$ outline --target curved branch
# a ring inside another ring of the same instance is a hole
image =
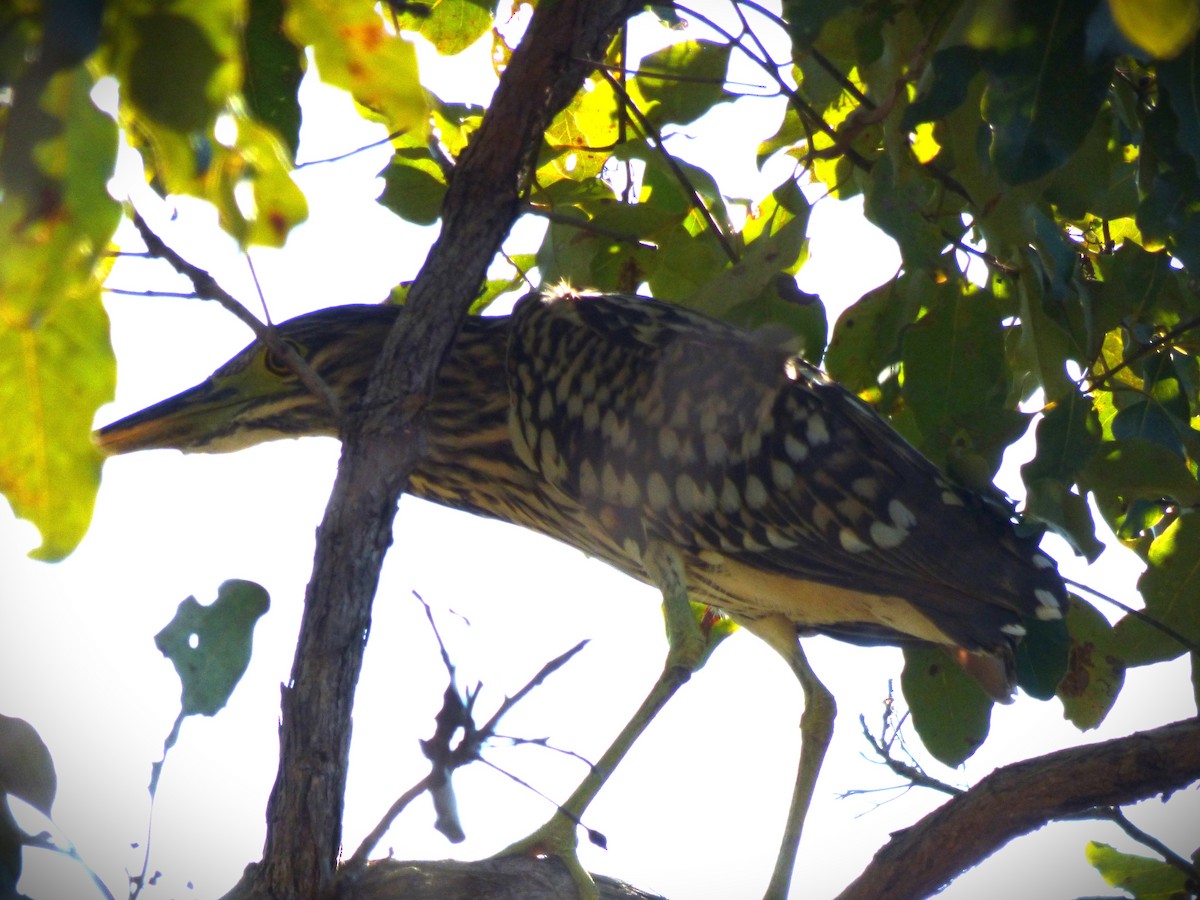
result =
[[[892,838],[854,882],[839,895],[838,900],[923,897],[934,893],[962,872],[986,858],[1014,838],[1034,830],[1051,821],[1073,815],[1096,806],[1118,806],[1177,790],[1200,778],[1200,718],[1195,718],[1101,743],[1059,751],[997,769],[964,794],[953,799]]]

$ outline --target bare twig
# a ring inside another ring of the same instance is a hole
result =
[[[1146,612],[1129,606],[1102,592],[1088,585],[1065,577],[1064,582],[1073,587],[1085,591],[1093,596],[1114,606],[1147,625],[1159,631],[1178,643],[1183,650],[1195,654],[1200,654],[1200,645],[1183,635],[1175,629]]]
[[[626,94],[621,84],[605,69],[598,70],[618,95],[625,95],[625,107],[631,113],[645,135],[653,140],[657,149],[681,186],[689,193],[694,207],[704,219],[729,260],[733,263],[738,262],[738,257],[727,235],[720,226],[695,187],[666,147],[660,131],[651,123]]]
[[[1189,860],[1173,850],[1157,838],[1134,825],[1119,807],[1111,806],[1086,811],[1070,818],[1081,820],[1093,820],[1110,821],[1117,825],[1126,835],[1160,855],[1165,862],[1183,873],[1197,885],[1200,885],[1200,869]]]
[[[345,865],[349,871],[362,866],[394,821],[415,798],[425,791],[431,792],[438,814],[437,828],[452,841],[462,840],[462,830],[458,823],[451,778],[454,771],[473,762],[483,762],[544,797],[541,792],[483,758],[482,751],[485,745],[496,737],[496,729],[502,717],[526,696],[583,649],[588,642],[584,640],[546,664],[513,697],[506,697],[492,717],[482,726],[475,725],[473,711],[480,687],[462,697],[454,683],[456,670],[437,627],[430,607],[417,592],[412,593],[422,605],[438,644],[442,660],[448,674],[448,683],[443,696],[443,705],[435,720],[437,724],[434,736],[421,742],[422,750],[432,765],[430,773],[402,794],[389,808],[379,822],[363,840]],[[531,740],[523,742],[546,745],[545,740]],[[452,740],[461,733],[458,743],[452,746]],[[587,761],[577,754],[571,753],[576,758]]]
[[[607,237],[619,242],[632,244],[650,250],[658,249],[656,245],[651,242],[643,240],[636,235],[597,225],[593,221],[527,202],[524,206],[524,212],[543,218],[549,221]]]
[[[875,752],[891,771],[910,782],[911,785],[929,788],[953,796],[963,795],[964,790],[941,781],[929,775],[918,766],[912,765],[895,758],[891,754],[891,741],[876,738],[871,732],[866,722],[865,716],[860,715],[859,719],[864,736]]]
[[[191,280],[198,299],[215,301],[249,327],[276,357],[285,363],[312,394],[323,402],[337,419],[341,416],[340,405],[330,388],[292,346],[280,338],[274,328],[261,322],[239,301],[225,290],[210,273],[186,260],[153,231],[140,213],[135,210],[133,221],[147,247],[149,255],[166,260],[177,272]]]
[[[927,897],[1014,838],[1052,821],[1100,806],[1122,805],[1178,789],[1200,778],[1200,718],[1195,718],[1105,742],[1058,751],[997,769],[965,793],[953,798],[909,828],[897,833],[878,853],[858,878],[839,895],[839,900],[886,897]]]

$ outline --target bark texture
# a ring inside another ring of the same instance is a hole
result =
[[[838,900],[874,900],[881,897],[901,899],[927,897],[1017,837],[1035,830],[1052,820],[1072,816],[1098,806],[1122,805],[1180,789],[1200,778],[1200,717],[1105,742],[1062,750],[997,769],[965,793],[954,798],[913,825],[895,834],[877,853],[864,872],[840,894]]]

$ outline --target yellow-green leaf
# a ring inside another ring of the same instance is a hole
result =
[[[1161,860],[1134,854],[1123,853],[1109,845],[1097,842],[1089,842],[1085,850],[1087,861],[1098,871],[1108,884],[1128,891],[1140,900],[1171,900],[1189,895],[1187,888],[1187,874]]]
[[[1095,728],[1103,721],[1114,703],[1123,685],[1125,668],[1124,663],[1114,652],[1112,629],[1106,620],[1092,605],[1072,596],[1067,619],[1070,636],[1070,653],[1067,673],[1059,683],[1057,693],[1063,703],[1064,717],[1081,730]]]
[[[58,560],[71,552],[87,530],[99,481],[100,456],[89,439],[95,410],[113,397],[116,369],[108,336],[108,321],[100,301],[100,286],[106,266],[104,256],[121,211],[104,189],[115,162],[117,137],[115,123],[96,109],[90,98],[92,82],[83,68],[61,72],[50,80],[39,103],[44,111],[63,123],[55,134],[34,147],[33,158],[48,184],[49,207],[33,210],[13,191],[0,206],[0,422],[0,487],[18,516],[29,520],[41,530],[44,543],[33,555],[44,560]]]
[[[1200,643],[1200,524],[1193,515],[1183,514],[1153,540],[1148,553],[1148,567],[1139,580],[1138,586],[1146,605],[1146,613],[1173,629],[1194,643]],[[1133,616],[1127,615],[1116,624],[1114,631],[1117,651],[1128,665],[1142,665],[1174,658],[1188,650],[1176,640]]]
[[[1116,24],[1126,38],[1151,55],[1160,59],[1169,59],[1179,54],[1192,40],[1200,29],[1200,5],[1193,0],[1109,0],[1109,6]]]
[[[285,30],[295,42],[312,47],[319,74],[325,82],[348,91],[357,103],[373,117],[383,122],[389,131],[426,136],[429,126],[429,106],[419,79],[416,53],[411,41],[385,31],[383,20],[369,3],[346,3],[339,0],[297,0],[290,4],[285,20]]]

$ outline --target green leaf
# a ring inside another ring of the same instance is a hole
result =
[[[1148,568],[1139,579],[1138,588],[1145,603],[1145,613],[1176,631],[1195,644],[1200,643],[1200,523],[1194,515],[1181,515],[1153,540],[1148,551]],[[1133,616],[1126,615],[1114,627],[1117,651],[1128,666],[1139,666],[1176,658],[1188,649],[1169,636]]]
[[[940,49],[934,54],[927,72],[923,78],[918,96],[905,111],[901,125],[906,132],[911,132],[919,123],[942,120],[967,100],[971,81],[981,69],[981,54],[976,48],[964,45],[954,45]]]
[[[988,88],[983,107],[984,117],[992,127],[991,157],[1000,177],[1012,185],[1029,182],[1061,166],[1081,143],[1105,99],[1111,74],[1111,59],[1087,46],[1088,21],[1095,3],[1055,0],[1047,3],[1028,4],[1012,8],[1018,20],[988,33],[973,35],[992,51],[984,55],[984,68],[988,75]]]
[[[213,190],[210,198],[216,204],[220,226],[238,241],[240,246],[256,245],[282,247],[295,226],[306,220],[308,215],[307,199],[292,178],[290,162],[275,133],[250,118],[236,116],[236,138],[230,147],[221,146],[214,156],[212,166],[214,177],[207,179]],[[250,203],[241,202],[235,192],[242,184],[250,188]]]
[[[269,594],[256,583],[240,580],[228,580],[219,587],[217,600],[209,606],[201,606],[192,596],[181,603],[172,621],[154,637],[156,646],[174,665],[182,683],[182,715],[215,715],[225,704],[250,662],[254,623],[269,609]]]
[[[1139,855],[1123,853],[1106,844],[1089,841],[1085,851],[1088,862],[1096,869],[1108,884],[1130,892],[1138,900],[1179,900],[1190,895],[1185,873],[1163,861]]]
[[[1047,411],[1038,424],[1036,431],[1037,451],[1033,459],[1021,467],[1022,478],[1028,484],[1040,478],[1054,478],[1068,485],[1073,484],[1077,475],[1100,445],[1100,425],[1089,397],[1076,392],[1066,396]]]
[[[212,97],[209,86],[222,62],[221,56],[213,46],[203,28],[191,17],[165,12],[157,12],[134,18],[131,22],[135,43],[124,84],[128,98],[142,114],[162,125],[184,134],[206,130],[218,112],[219,107]]]
[[[939,648],[917,649],[907,648],[901,682],[903,693],[912,715],[913,724],[925,747],[939,762],[952,767],[958,766],[972,755],[985,740],[989,730],[992,701],[978,684],[972,679]]]
[[[856,392],[878,391],[880,378],[884,371],[899,362],[902,334],[922,307],[930,306],[938,289],[933,279],[923,275],[913,275],[906,272],[867,293],[842,312],[835,324],[823,364],[830,375],[849,389]]]
[[[297,93],[304,73],[305,57],[303,49],[288,39],[283,29],[284,0],[252,0],[248,5],[248,16],[243,34],[244,92],[248,109],[258,121],[274,129],[288,148],[290,159],[294,161],[299,142],[301,115]]]
[[[598,177],[604,166],[614,154],[609,149],[617,143],[621,135],[617,113],[619,105],[615,91],[608,81],[598,76],[589,81],[585,90],[578,92],[569,104],[556,115],[545,135],[548,150],[540,160],[535,181],[544,188],[560,179],[583,181]]]
[[[794,276],[807,257],[807,229],[810,207],[795,183],[789,180],[760,203],[741,232],[745,251],[738,262],[729,264],[683,302],[689,307],[748,329],[781,324],[801,338],[803,356],[819,361],[827,329],[823,306],[818,299],[802,293],[796,288]]]
[[[96,409],[113,398],[116,370],[108,335],[108,321],[100,300],[100,284],[109,263],[104,256],[119,219],[121,210],[104,188],[115,163],[117,131],[112,120],[97,110],[90,98],[92,82],[83,68],[61,72],[50,79],[37,104],[60,124],[53,136],[39,141],[32,161],[44,180],[43,207],[27,207],[18,191],[11,192],[0,206],[0,422],[0,487],[18,516],[29,520],[41,531],[44,544],[31,555],[42,560],[60,560],[72,551],[88,529],[99,479],[101,457],[91,442],[91,427]]]
[[[429,133],[429,105],[420,81],[415,49],[408,39],[388,33],[372,4],[342,2],[338,0],[290,0],[285,18],[285,33],[298,45],[311,46],[319,74],[325,83],[347,90],[365,113],[383,123],[390,133],[404,133],[424,139]]]
[[[902,340],[903,390],[921,431],[933,445],[929,450],[943,456],[954,442],[955,433],[966,418],[975,416],[982,410],[1002,410],[1007,399],[1009,372],[1004,353],[999,307],[988,295],[976,293],[963,294],[957,284],[948,282],[936,288],[928,313],[905,331]]]
[[[489,31],[493,24],[494,19],[492,11],[496,3],[483,0],[437,0],[431,3],[398,4],[402,10],[406,6],[411,10],[415,7],[418,11],[401,11],[396,16],[397,30],[412,31],[419,33],[435,47],[439,54],[447,56],[454,55],[464,50]]]
[[[381,204],[404,219],[422,225],[434,224],[439,217],[447,185],[442,171],[427,148],[397,148],[390,163],[383,173],[385,188],[379,199]]]
[[[1095,536],[1095,525],[1086,498],[1070,490],[1069,486],[1055,478],[1040,478],[1027,483],[1025,512],[1034,519],[1047,524],[1057,533],[1068,541],[1076,553],[1085,557],[1092,563],[1104,549],[1104,544]]]
[[[21,799],[49,817],[57,789],[57,777],[50,752],[35,729],[25,720],[0,714],[0,795],[10,794]]]
[[[779,150],[792,147],[806,140],[809,133],[794,106],[789,104],[785,110],[783,119],[776,133],[759,144],[756,156],[756,164],[760,170],[769,159]]]
[[[912,272],[946,268],[943,252],[951,240],[933,217],[945,202],[943,186],[910,166],[897,171],[890,157],[884,156],[877,159],[868,177],[864,192],[864,216],[897,241],[907,269]],[[954,229],[961,232],[961,225]]]
[[[1166,411],[1163,406],[1152,399],[1146,399],[1133,402],[1118,412],[1111,422],[1111,431],[1115,440],[1131,440],[1140,439],[1158,444],[1184,458],[1185,451],[1177,420]]]
[[[1160,102],[1169,103],[1174,113],[1180,151],[1191,157],[1196,164],[1200,164],[1200,39],[1196,38],[1194,29],[1200,22],[1200,6],[1192,0],[1181,0],[1191,7],[1193,36],[1185,51],[1169,61],[1156,66],[1157,83],[1160,91]],[[1154,0],[1154,2],[1170,2],[1170,0]]]
[[[1063,704],[1064,716],[1082,731],[1097,727],[1105,718],[1115,702],[1124,682],[1125,663],[1116,653],[1112,629],[1107,620],[1093,606],[1077,597],[1071,596],[1066,625],[1070,634],[1070,654],[1067,672],[1058,685],[1057,693]]]
[[[1126,540],[1138,538],[1162,516],[1162,509],[1169,505],[1200,506],[1200,485],[1189,468],[1186,460],[1162,445],[1139,439],[1103,443],[1079,474],[1080,488],[1092,493],[1101,512],[1112,528]]]
[[[676,43],[642,58],[638,66],[638,74],[629,84],[630,95],[645,116],[657,127],[667,123],[687,124],[707,113],[718,103],[735,99],[724,87],[732,45],[700,40]]]

